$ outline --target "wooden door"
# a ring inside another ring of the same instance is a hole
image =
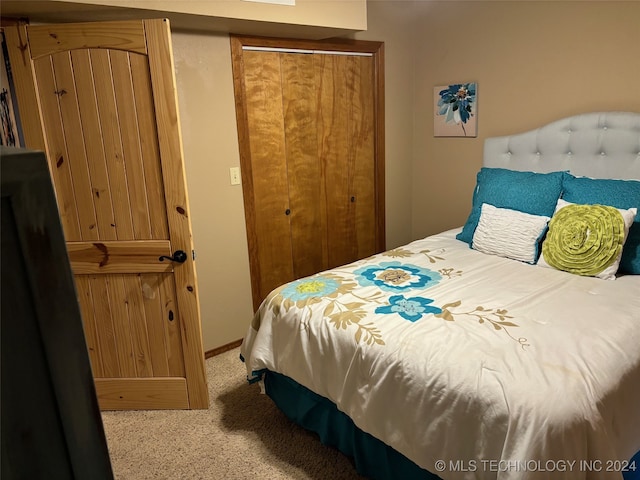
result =
[[[314,65],[315,61],[314,55],[307,55],[295,53],[277,53],[268,55],[277,55],[281,70],[280,86],[283,112],[282,120],[285,143],[285,157],[289,215],[289,235],[291,239],[291,249],[289,254],[291,258],[292,272],[290,276],[276,279],[275,287],[287,281],[313,274],[325,269],[327,264],[327,239],[323,233],[326,229],[326,198],[322,180],[324,174],[317,142],[318,94]],[[261,120],[259,115],[250,114],[249,118],[254,122]],[[262,56],[261,52],[244,52],[250,57],[255,55]],[[259,205],[259,199],[256,193],[256,200]],[[262,149],[262,142],[257,148]],[[263,191],[263,196],[269,194]],[[267,169],[270,162],[268,158]]]
[[[255,208],[245,213],[255,213],[251,231],[256,236],[254,265],[259,265],[259,298],[263,298],[274,288],[289,280],[320,271],[327,262],[326,256],[325,219],[320,209],[324,202],[320,180],[322,173],[318,159],[315,121],[316,97],[313,57],[309,55],[247,51],[244,56],[247,122],[250,134],[248,140],[251,153],[251,169],[250,178]]]
[[[322,161],[324,173],[323,177],[326,196],[326,236],[327,260],[325,268],[330,268],[349,263],[376,253],[378,245],[376,217],[377,213],[376,192],[376,164],[375,145],[376,135],[374,118],[374,59],[370,56],[317,54],[314,61],[319,103],[317,119],[319,157]]]
[[[245,208],[254,304],[255,309],[272,289],[286,282],[365,257],[384,249],[384,128],[382,64],[382,44],[378,42],[315,42],[232,37],[232,52]]]
[[[48,157],[83,318],[85,334],[101,409],[207,408],[208,400],[196,279],[177,105],[169,25],[165,19],[115,22],[24,26],[17,30],[23,53],[13,52],[12,62],[28,59],[39,110],[21,112],[24,121],[33,124],[41,120],[44,134],[43,145]],[[177,249],[186,252],[186,262],[178,263],[161,257],[171,257]]]

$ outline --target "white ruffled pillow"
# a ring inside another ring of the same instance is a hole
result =
[[[514,210],[503,208],[498,208],[490,204],[482,203],[479,223],[473,235],[472,248],[484,253],[503,257],[533,264],[538,260],[539,243],[546,230],[550,217],[534,215]]]

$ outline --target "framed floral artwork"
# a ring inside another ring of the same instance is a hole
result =
[[[455,84],[434,87],[434,136],[439,137],[477,137],[477,83],[459,83]]]

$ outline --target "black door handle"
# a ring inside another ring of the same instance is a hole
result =
[[[159,257],[160,262],[165,260],[163,259],[167,259],[171,261],[179,263],[184,263],[187,259],[187,253],[181,250],[176,250],[173,255],[172,257],[164,255]]]

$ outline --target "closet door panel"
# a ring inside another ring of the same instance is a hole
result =
[[[231,47],[243,188],[254,310],[272,290],[286,282],[358,260],[384,250],[384,57],[383,43],[358,41],[309,41],[238,36],[231,35]]]
[[[281,54],[283,110],[286,145],[287,173],[289,186],[290,219],[291,231],[293,271],[295,278],[311,275],[326,268],[327,260],[327,245],[323,233],[326,227],[326,213],[324,205],[323,175],[317,149],[316,127],[317,105],[316,84],[313,65],[313,54]]]
[[[328,267],[332,268],[371,255],[376,252],[375,154],[374,89],[373,58],[365,56],[317,55],[316,64],[317,81],[320,86],[319,98],[318,147],[325,171],[325,182],[327,218]]]
[[[259,241],[256,247],[259,266],[260,286],[260,295],[263,299],[273,289],[294,278],[291,260],[292,252],[290,226],[288,180],[281,80],[280,53],[246,51],[244,55],[244,77],[252,179],[255,210],[255,233]]]
[[[352,110],[350,117],[350,133],[351,145],[349,158],[351,175],[350,184],[351,192],[349,217],[353,220],[351,224],[354,230],[356,253],[356,258],[364,258],[376,253],[376,229],[375,166],[374,93],[373,88],[374,82],[373,61],[371,57],[354,57],[348,58],[353,76],[353,82],[349,104]]]
[[[352,220],[349,216],[350,210],[351,155],[350,148],[351,143],[350,134],[350,84],[347,57],[335,55],[314,55],[316,76],[318,85],[319,110],[317,127],[318,137],[318,149],[324,172],[324,188],[326,195],[327,228],[326,233],[328,253],[328,268],[332,268],[355,260],[355,240]]]

